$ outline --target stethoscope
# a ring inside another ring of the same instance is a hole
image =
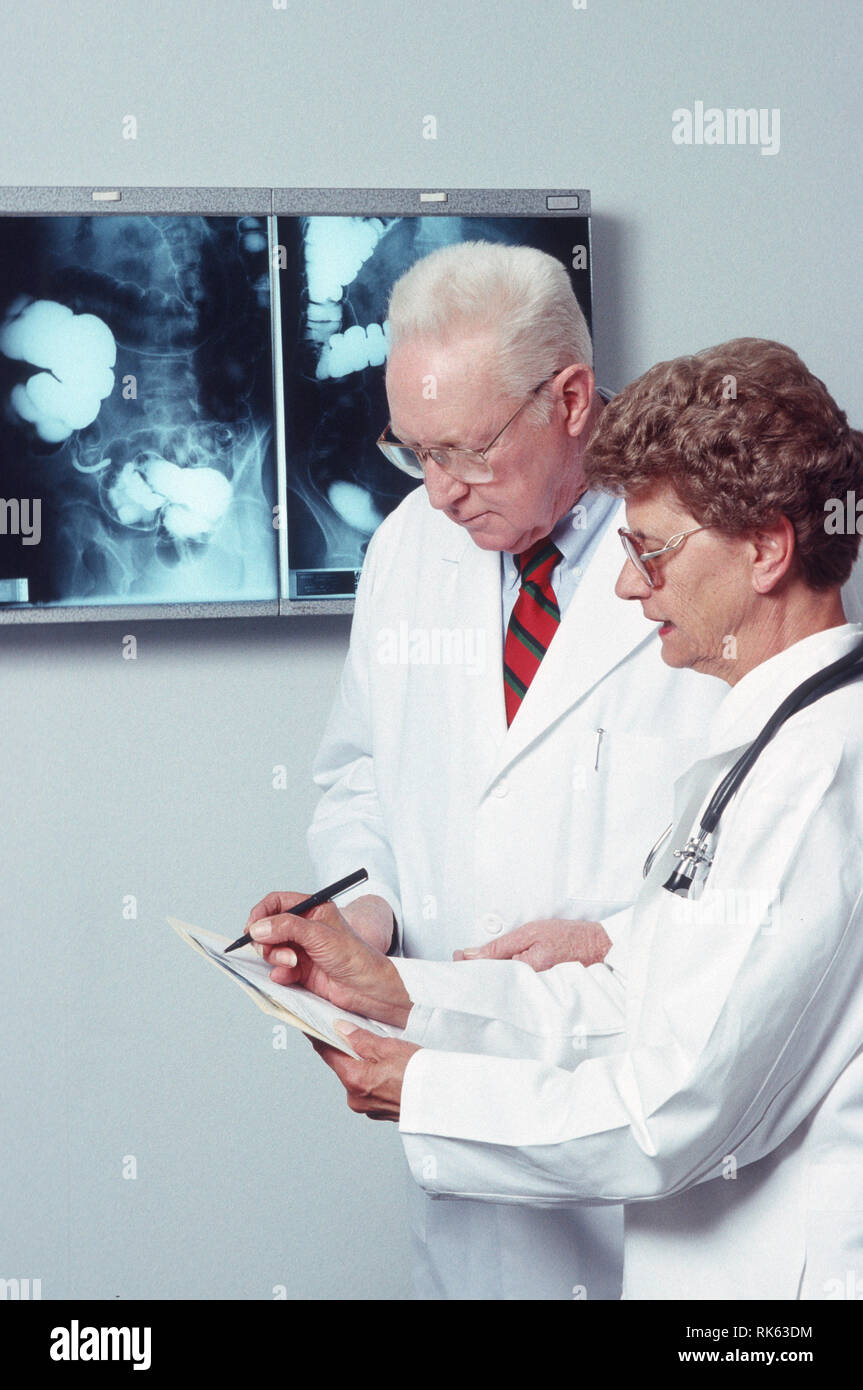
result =
[[[863,677],[863,640],[845,656],[817,672],[799,685],[782,703],[766,723],[759,734],[738,759],[716,788],[701,819],[698,831],[693,833],[683,848],[674,851],[674,855],[680,862],[663,886],[668,891],[679,896],[688,896],[695,878],[700,875],[703,883],[709,873],[713,857],[708,848],[709,838],[715,834],[722,813],[763,750],[779,728],[791,715],[849,682]],[[643,877],[647,877],[659,851],[672,831],[673,823],[662,834],[651,849],[644,864]]]

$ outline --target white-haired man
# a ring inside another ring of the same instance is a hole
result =
[[[574,926],[575,920],[602,921],[634,900],[644,848],[670,820],[673,777],[692,760],[722,687],[665,668],[637,615],[613,600],[614,579],[619,568],[618,500],[586,491],[581,456],[604,404],[595,388],[589,332],[563,265],[536,249],[478,242],[446,247],[421,260],[395,284],[389,306],[391,349],[386,379],[391,418],[379,441],[388,458],[425,481],[379,528],[369,547],[358,591],[348,659],[314,773],[324,791],[309,836],[321,883],[365,864],[370,883],[343,911],[357,932],[385,951],[394,937],[403,955],[445,960],[456,954],[517,958],[541,971],[563,960],[599,961],[611,944],[603,929]],[[413,1233],[418,1252],[417,1293],[426,1298],[617,1298],[620,1292],[622,1220],[619,1208],[534,1209],[461,1200],[432,1201],[410,1183]],[[252,912],[258,918],[279,910],[279,894],[270,894]],[[616,1028],[604,1043],[609,1050],[619,1043]]]

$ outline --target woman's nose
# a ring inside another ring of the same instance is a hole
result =
[[[615,586],[615,594],[622,599],[637,599],[642,600],[648,597],[652,591],[652,588],[631,559],[627,557]]]

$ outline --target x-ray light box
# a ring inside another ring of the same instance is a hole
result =
[[[0,189],[0,622],[349,612],[365,550],[376,527],[416,483],[387,463],[374,444],[386,422],[387,299],[394,281],[417,260],[443,244],[476,239],[536,246],[563,261],[589,324],[592,316],[589,195],[583,190]]]

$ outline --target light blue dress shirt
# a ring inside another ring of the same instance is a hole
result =
[[[562,617],[586,571],[587,567],[599,544],[609,519],[620,500],[617,496],[587,490],[572,509],[562,517],[551,532],[551,539],[561,552],[562,558],[552,571],[551,582]],[[502,616],[504,637],[520,590],[520,576],[513,554],[501,551],[502,581]]]

